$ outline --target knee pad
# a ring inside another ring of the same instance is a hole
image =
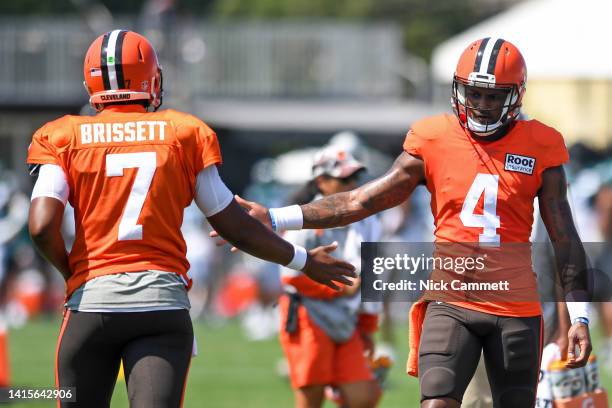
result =
[[[519,388],[513,388],[507,389],[502,392],[499,397],[499,408],[504,408],[533,407],[535,402],[535,395],[534,390],[526,387]]]
[[[504,366],[507,371],[518,371],[534,369],[534,365],[537,366],[537,354],[538,350],[534,348],[534,336],[530,329],[526,328],[516,328],[502,332],[502,344],[503,350]]]
[[[422,376],[420,382],[420,386],[422,397],[422,399],[426,399],[447,397],[451,397],[455,387],[456,377],[455,373],[450,369],[443,367],[434,367],[425,371]]]

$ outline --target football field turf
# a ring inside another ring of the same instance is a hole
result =
[[[234,321],[220,326],[212,326],[200,323],[194,325],[198,341],[199,355],[192,361],[184,406],[188,408],[204,407],[217,408],[277,408],[292,407],[292,395],[288,382],[277,374],[276,365],[282,354],[277,339],[250,343],[244,339],[239,325]],[[53,373],[56,340],[59,329],[59,320],[38,319],[19,329],[11,330],[9,340],[13,385],[37,387],[51,386],[54,380]],[[409,408],[418,407],[418,382],[404,373],[407,345],[405,325],[397,329],[397,360],[391,371],[386,392],[379,407],[394,408]],[[111,407],[128,407],[124,380],[118,380]],[[55,407],[55,403],[38,401],[10,405],[11,407],[30,408]],[[611,389],[612,378],[602,371],[602,383]],[[325,407],[334,407],[330,402]],[[599,331],[594,327],[594,335]]]

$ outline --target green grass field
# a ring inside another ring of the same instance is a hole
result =
[[[192,361],[184,407],[239,408],[279,408],[292,406],[292,394],[288,382],[276,374],[276,364],[282,354],[277,339],[259,342],[249,342],[244,339],[238,324],[233,322],[220,326],[195,324],[200,354]],[[56,340],[59,329],[59,320],[38,319],[20,329],[11,331],[9,339],[13,381],[14,385],[40,387],[53,385],[53,375]],[[418,407],[418,384],[416,380],[403,374],[407,346],[406,329],[400,326],[397,332],[398,359],[390,374],[388,386],[380,406],[387,408],[407,408]],[[119,380],[116,387],[112,407],[128,407],[124,381]],[[11,405],[13,407],[34,408],[55,407],[55,403],[38,401]],[[612,390],[612,377],[602,371],[602,383]],[[328,403],[326,407],[334,406]]]

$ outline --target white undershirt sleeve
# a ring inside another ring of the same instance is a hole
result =
[[[33,189],[31,199],[32,200],[39,197],[49,197],[54,198],[60,201],[65,205],[69,196],[69,187],[66,175],[60,166],[52,164],[45,164],[40,167],[38,178]]]
[[[197,205],[207,218],[218,213],[227,207],[233,199],[233,194],[222,181],[218,173],[216,165],[209,165],[198,173],[196,183],[196,189],[194,199]]]

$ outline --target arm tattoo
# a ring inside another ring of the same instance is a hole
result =
[[[566,294],[575,291],[587,291],[587,265],[585,251],[573,221],[571,209],[567,200],[567,184],[563,167],[556,167],[545,170],[542,176],[542,186],[538,195],[541,215],[550,237],[554,250],[557,268],[557,273]]]
[[[304,218],[304,227],[319,228],[323,228],[326,226],[333,226],[346,225],[352,222],[350,216],[349,207],[351,203],[351,198],[349,192],[345,192],[331,195],[323,199],[302,206],[302,210]]]
[[[302,206],[302,210],[304,218],[304,228],[328,228],[346,225],[360,220],[381,211],[397,205],[406,200],[419,183],[424,181],[423,161],[403,152],[397,159],[389,171],[384,175],[352,191],[335,194]]]

